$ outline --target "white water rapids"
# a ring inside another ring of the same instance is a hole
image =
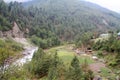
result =
[[[34,54],[38,49],[38,47],[33,46],[29,43],[28,42],[25,38],[14,38],[13,40],[19,43],[23,44],[25,50],[21,53],[24,55],[23,57],[19,59],[12,63],[15,65],[19,65],[20,66],[24,64],[29,61],[31,61]]]
[[[27,47],[25,51],[23,52],[24,56],[13,63],[13,64],[18,65],[19,65],[19,66],[24,64],[29,61],[31,61],[34,54],[38,49],[38,47]]]

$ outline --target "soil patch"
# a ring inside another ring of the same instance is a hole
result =
[[[91,70],[95,73],[96,73],[100,72],[101,68],[105,68],[106,67],[104,63],[98,62],[96,63],[90,64],[89,66]]]

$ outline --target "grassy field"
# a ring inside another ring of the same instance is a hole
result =
[[[56,50],[57,51],[59,58],[65,63],[63,64],[70,65],[70,63],[75,55],[76,55],[74,51],[71,49],[69,48],[73,46],[74,45],[63,45],[65,46],[54,47],[47,50],[46,51],[47,53],[54,54]],[[100,75],[104,78],[106,78],[111,77],[109,78],[115,77],[115,75],[111,73],[108,72],[112,71],[106,67],[101,69],[101,73],[98,73],[98,75]],[[93,63],[97,61],[95,61],[89,56],[77,55],[78,58],[80,62],[80,64],[84,64],[84,63],[86,59],[88,64],[92,64]],[[102,79],[105,80],[107,79]],[[112,80],[114,80],[113,78]]]
[[[57,51],[59,58],[66,64],[70,64],[71,61],[76,54],[75,53],[72,49],[69,48],[74,45],[65,45],[63,46],[55,47],[48,50],[45,52],[52,54],[56,52],[54,51]],[[80,55],[78,56],[77,56],[80,62],[80,64],[83,64],[85,62],[85,58],[87,60],[88,64],[90,64],[94,62],[90,57]]]
[[[53,54],[57,51],[59,58],[63,61],[67,68],[69,66],[72,60],[76,54],[75,53],[72,49],[69,48],[74,45],[63,45],[65,46],[54,47],[44,51],[47,52],[49,54]],[[79,59],[81,65],[82,64],[85,62],[85,58],[87,60],[88,64],[94,63],[93,59],[89,58],[91,57],[85,56],[80,55],[76,57]],[[39,79],[42,80],[47,80],[47,77],[43,77],[45,78]]]

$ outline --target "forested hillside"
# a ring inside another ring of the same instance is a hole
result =
[[[2,0],[0,2],[1,6],[0,4],[0,31],[4,32],[2,33],[3,35],[5,31],[8,31],[12,29],[13,25],[13,24],[15,21],[18,25],[20,29],[20,30],[24,32],[24,37],[30,37],[32,41],[32,42],[36,44],[42,48],[46,48],[52,46],[54,46],[60,44],[60,41],[59,41],[57,36],[53,33],[55,32],[50,29],[53,29],[48,26],[45,26],[48,24],[44,25],[41,25],[39,21],[37,21],[37,17],[35,17],[36,13],[37,13],[37,9],[35,8],[31,9],[31,6],[29,9],[25,9],[24,6],[21,5],[21,3],[15,2],[11,2],[8,4],[6,3]]]
[[[57,34],[58,35],[60,39],[67,40],[73,40],[77,35],[81,35],[82,33],[91,31],[96,32],[105,32],[111,30],[115,30],[120,27],[119,26],[120,15],[114,12],[108,10],[99,6],[98,5],[83,1],[79,0],[45,0],[33,0],[35,1],[31,1],[23,4],[27,7],[31,6],[39,8],[38,9],[36,14],[40,14],[41,15],[36,15],[37,19],[42,25],[42,26],[48,24],[48,26],[52,26],[55,30],[55,34]]]
[[[34,0],[23,3],[14,2],[6,3],[2,0],[0,0],[0,80],[58,80],[103,80],[119,80],[120,76],[120,69],[119,71],[120,63],[120,33],[118,34],[120,27],[120,14],[116,13],[92,3],[81,0]],[[98,37],[101,32],[103,36],[103,33],[107,33],[107,38]],[[28,42],[32,42],[36,45],[34,45]],[[95,78],[98,77],[98,79]]]
[[[119,30],[120,26],[120,15],[116,13],[103,8],[99,6],[98,5],[83,1],[77,0],[53,0],[35,0],[24,3],[13,2],[9,3],[8,4],[1,0],[0,3],[1,4],[0,7],[0,30],[4,32],[5,31],[7,31],[11,29],[13,25],[12,25],[14,21],[18,24],[20,29],[24,32],[25,37],[30,37],[33,43],[37,44],[38,45],[43,48],[46,48],[60,44],[60,40],[63,41],[73,41],[81,35],[86,32],[87,32],[87,35],[93,35],[94,33],[98,34],[104,32],[106,32],[110,30]]]

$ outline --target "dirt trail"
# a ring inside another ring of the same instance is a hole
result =
[[[96,73],[100,71],[102,69],[100,68],[105,68],[106,67],[104,63],[100,62],[95,63],[89,65],[89,66],[92,71]]]

